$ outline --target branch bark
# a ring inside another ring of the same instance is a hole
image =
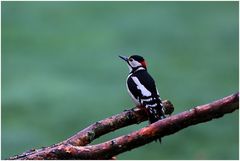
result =
[[[38,159],[110,159],[114,156],[137,147],[144,145],[158,138],[173,134],[187,127],[200,123],[209,121],[213,119],[221,117],[225,114],[233,112],[239,108],[239,93],[237,93],[207,104],[195,107],[189,110],[156,122],[137,131],[131,133],[127,135],[122,136],[100,144],[94,145],[87,145],[92,141],[97,138],[105,134],[120,128],[133,124],[139,123],[148,119],[143,109],[135,108],[125,111],[121,113],[97,122],[86,128],[70,138],[60,143],[53,145],[49,147],[36,150],[31,150],[20,155],[15,156],[8,159],[16,159],[20,160],[33,159],[37,160]],[[164,105],[169,108],[173,108],[173,105],[168,101],[163,101]]]

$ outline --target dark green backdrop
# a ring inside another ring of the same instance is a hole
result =
[[[175,106],[175,114],[188,109],[194,106],[204,104],[238,91],[238,2],[2,2],[2,139],[2,159],[30,149],[50,145],[62,141],[92,123],[96,121],[120,112],[127,108],[133,107],[133,103],[127,93],[125,86],[125,80],[128,73],[128,67],[116,56],[120,54],[125,55],[138,54],[144,56],[149,65],[149,71],[155,79],[162,98],[171,100]],[[238,159],[238,130],[238,111],[213,121],[185,129],[173,135],[163,138],[162,144],[154,142],[118,156],[118,159]],[[107,135],[93,143],[98,143],[117,136],[123,135],[147,125],[147,122],[139,125],[134,125]]]

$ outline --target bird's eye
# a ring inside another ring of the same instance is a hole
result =
[[[129,61],[133,61],[133,59],[131,58],[129,58]]]

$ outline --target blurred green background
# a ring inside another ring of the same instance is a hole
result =
[[[96,121],[121,112],[125,109],[133,107],[133,103],[127,93],[125,82],[128,72],[126,64],[117,57],[121,54],[125,55],[138,54],[144,56],[149,66],[149,71],[155,79],[162,98],[171,100],[175,106],[175,114],[191,108],[197,105],[205,104],[238,91],[238,2],[2,2],[2,136],[2,159],[23,152],[32,148],[38,148],[59,142],[67,138]],[[154,142],[144,146],[122,154],[116,158],[121,159],[239,159],[239,138],[238,111],[216,120],[190,127],[170,136],[163,138],[162,144]],[[134,125],[109,134],[95,141],[97,143],[131,132],[147,125],[146,122],[139,125]]]

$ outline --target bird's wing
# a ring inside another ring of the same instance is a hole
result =
[[[131,93],[139,102],[139,103],[147,108],[149,115],[148,113],[150,123],[151,123],[155,122],[163,117],[164,117],[164,115],[162,111],[162,108],[163,106],[161,101],[153,79],[147,72],[147,71],[140,71],[131,75],[128,79],[127,84],[128,82],[128,87]]]
[[[153,79],[148,73],[147,71],[143,70],[141,71],[139,71],[133,74],[128,78],[127,83],[128,87],[130,91],[134,96],[134,97],[138,99],[154,97],[158,97],[158,93],[156,88],[155,83]]]

